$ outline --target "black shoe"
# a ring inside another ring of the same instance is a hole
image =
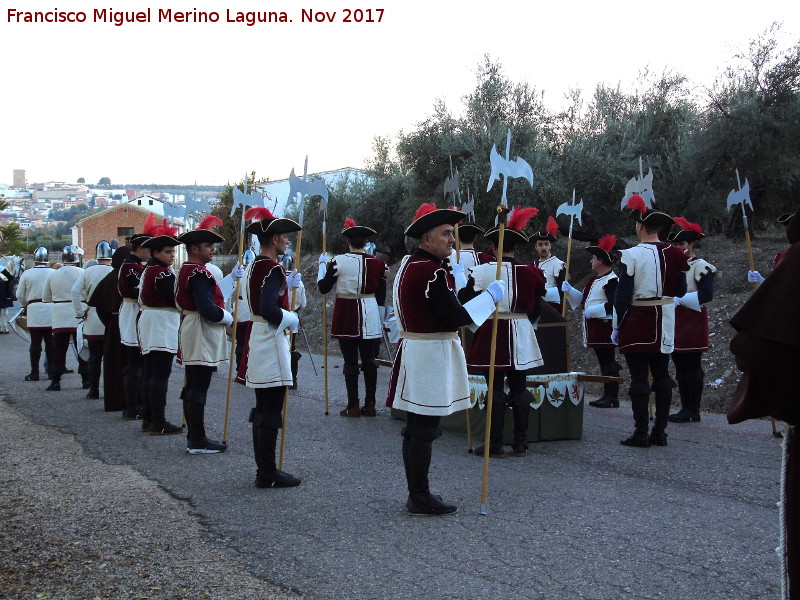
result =
[[[122,411],[122,419],[128,421],[132,420],[136,420],[136,415],[132,415],[126,411]]]
[[[410,516],[440,516],[453,514],[457,513],[458,509],[455,505],[449,505],[442,502],[439,496],[431,495],[424,504],[417,504],[409,497],[407,504],[407,509]]]
[[[87,399],[99,399],[100,397],[99,391],[92,390],[90,389],[86,396]]]
[[[187,452],[190,454],[210,454],[221,453],[225,451],[228,445],[210,439],[206,439],[204,443],[187,442]]]
[[[257,477],[255,481],[255,486],[262,489],[267,488],[279,488],[294,487],[300,485],[301,481],[300,479],[292,475],[279,470],[276,471],[267,476],[262,477],[262,476]]]
[[[621,440],[620,444],[626,446],[636,447],[640,447],[645,448],[650,446],[650,439],[647,433],[640,433],[636,432],[626,439]]]
[[[654,430],[650,434],[649,439],[650,445],[657,446],[668,446],[667,438],[667,434],[663,431],[658,432]]]
[[[39,381],[40,379],[39,373],[29,373],[31,374],[25,376],[24,380],[27,381]]]
[[[85,389],[90,389],[91,385],[91,383],[87,380],[82,382],[82,388]]]
[[[512,445],[512,451],[514,456],[525,456],[528,451],[528,447],[526,443],[520,443]]]
[[[695,411],[691,411],[685,408],[681,408],[677,413],[670,414],[668,417],[668,421],[677,423],[700,422],[701,418],[700,413]]]
[[[501,446],[489,446],[489,458],[502,458],[506,457],[505,449]],[[485,445],[480,445],[474,449],[474,454],[478,455],[482,457],[485,451]]]
[[[619,402],[618,398],[608,396],[600,399],[596,401],[589,403],[593,406],[600,408],[619,408]]]
[[[168,435],[182,433],[182,426],[177,426],[172,424],[166,421],[161,425],[151,424],[149,431],[150,435]]]
[[[589,401],[588,405],[589,404],[591,406],[595,406],[600,402],[605,400],[606,399],[606,395],[602,397],[595,400]]]
[[[147,420],[142,420],[141,427],[141,431],[144,432],[149,432],[151,428],[151,422]]]
[[[60,386],[60,382],[51,382],[49,386],[44,390],[47,391],[59,391],[61,390]]]

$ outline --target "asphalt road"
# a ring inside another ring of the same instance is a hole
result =
[[[381,405],[378,418],[345,419],[337,416],[345,401],[340,358],[330,359],[330,416],[323,415],[323,376],[315,377],[307,356],[301,362],[300,389],[290,392],[284,469],[304,479],[299,489],[259,490],[253,486],[255,470],[247,416],[254,401],[253,391],[234,384],[229,421],[229,450],[222,455],[188,456],[182,436],[153,437],[139,432],[139,424],[102,411],[102,400],[86,400],[77,374],[64,376],[61,392],[44,392],[47,382],[23,382],[28,366],[27,344],[12,334],[0,336],[4,377],[0,387],[10,404],[34,422],[72,434],[88,455],[110,465],[128,465],[186,503],[186,519],[198,521],[221,551],[231,553],[256,576],[314,599],[420,598],[631,599],[751,599],[779,597],[777,502],[779,486],[780,442],[772,437],[767,421],[732,427],[722,415],[704,414],[702,423],[668,427],[669,447],[632,449],[618,444],[633,429],[629,404],[605,410],[586,407],[583,440],[532,444],[528,457],[491,460],[488,516],[479,516],[482,460],[466,452],[465,439],[448,432],[435,443],[431,479],[433,491],[460,507],[457,515],[439,518],[409,517],[405,510],[406,489],[399,449],[401,424]],[[223,370],[213,377],[205,421],[210,437],[222,434],[227,372]],[[167,418],[179,423],[183,368],[174,367]],[[386,389],[389,369],[379,369],[379,395]]]

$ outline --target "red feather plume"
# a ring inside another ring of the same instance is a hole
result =
[[[643,217],[647,212],[647,207],[643,197],[638,194],[633,194],[628,200],[626,204],[626,208],[638,211]]]
[[[517,206],[508,222],[507,227],[520,233],[527,225],[530,219],[538,214],[539,209],[534,207],[522,208],[521,206]]]
[[[415,215],[413,220],[415,221],[421,217],[436,210],[436,206],[434,202],[429,203],[424,203],[420,206]]]
[[[169,226],[166,218],[164,218],[161,226],[160,227],[161,231],[159,235],[165,235],[173,237],[178,233],[178,226],[173,227]]]
[[[143,234],[150,236],[154,236],[157,228],[159,228],[155,218],[155,214],[151,212],[148,215],[145,221],[143,228]]]
[[[674,220],[676,225],[677,225],[683,230],[690,230],[695,232],[699,234],[703,233],[701,226],[698,224],[689,222],[688,220],[682,217],[675,217]]]
[[[617,241],[616,236],[612,235],[607,235],[600,238],[598,242],[597,246],[608,253],[610,253]]]
[[[197,229],[209,230],[213,228],[213,227],[222,226],[223,222],[220,218],[213,215],[208,215],[198,224]]]
[[[261,221],[267,219],[272,219],[276,218],[271,212],[270,210],[264,207],[254,207],[247,210],[244,214],[244,219],[247,221]]]
[[[546,228],[547,233],[555,237],[559,236],[558,235],[558,225],[556,221],[553,216],[549,216]]]
[[[344,223],[344,227],[345,229],[356,226],[356,224],[354,220],[349,217],[345,219]]]

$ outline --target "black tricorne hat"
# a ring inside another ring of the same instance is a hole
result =
[[[538,214],[538,209],[534,207],[524,208],[518,205],[509,217],[508,222],[504,232],[504,243],[507,241],[510,247],[518,243],[528,243],[529,237],[523,231],[530,219]],[[496,225],[484,233],[484,238],[488,239],[497,245],[499,241],[499,225]]]
[[[557,242],[558,225],[553,216],[551,214],[548,218],[545,231],[538,231],[529,236],[529,240],[534,243],[540,240],[545,240],[551,242],[552,245]]]
[[[445,224],[454,225],[466,217],[466,213],[452,209],[437,209],[434,202],[420,206],[412,222],[405,231],[406,236],[414,238],[421,238],[424,233],[434,228]]]
[[[183,243],[175,237],[179,227],[174,227],[168,226],[167,219],[163,219],[162,225],[155,225],[155,219],[151,214],[145,223],[144,234],[152,237],[141,243],[141,247],[152,249],[170,246],[173,247]]]
[[[676,226],[680,227],[680,230],[669,235],[667,239],[670,243],[686,242],[693,243],[705,237],[700,225],[695,223],[691,223],[683,217],[675,217],[674,220]]]
[[[460,231],[471,230],[475,231],[476,235],[480,233],[484,233],[485,229],[476,223],[472,222],[462,222],[458,225]]]
[[[674,224],[674,219],[669,215],[660,211],[648,209],[646,203],[640,194],[634,194],[628,199],[626,208],[630,210],[629,216],[636,221],[645,225],[657,227]]]
[[[142,246],[144,242],[152,237],[143,233],[138,234],[134,234],[128,237],[127,240],[133,248],[134,247]]]
[[[777,223],[787,226],[788,226],[794,216],[795,213],[782,213],[777,219]]]
[[[211,230],[211,227],[222,226],[224,222],[218,217],[210,215],[201,220],[196,229],[182,234],[177,238],[180,242],[186,245],[195,244],[200,244],[205,242],[216,243],[223,242],[225,238]]]
[[[246,227],[246,232],[259,236],[265,235],[269,236],[277,234],[289,233],[302,230],[302,227],[292,219],[275,217],[268,209],[261,207],[258,207],[247,210],[244,216],[245,220],[252,220],[257,219]]]
[[[612,235],[607,235],[599,238],[597,245],[587,247],[586,251],[593,255],[606,264],[610,265],[614,262],[614,258],[611,253],[616,243],[616,236]]]
[[[377,234],[377,231],[369,227],[361,225],[356,225],[355,221],[350,218],[345,218],[344,227],[341,232],[345,237],[363,237],[365,238]]]

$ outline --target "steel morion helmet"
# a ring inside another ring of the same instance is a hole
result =
[[[96,259],[112,259],[113,250],[111,246],[107,241],[103,240],[98,243],[96,247]]]
[[[248,248],[244,253],[242,261],[242,266],[246,267],[252,263],[255,259],[256,255],[254,251]]]
[[[34,262],[48,262],[48,252],[46,248],[41,246],[35,250],[34,255]]]
[[[79,262],[78,254],[78,250],[77,246],[72,245],[68,245],[63,248],[61,262],[64,263],[75,263]]]

